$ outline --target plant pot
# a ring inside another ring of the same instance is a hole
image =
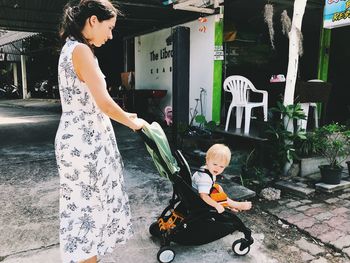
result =
[[[348,161],[346,162],[348,169],[348,173],[350,176],[350,161]]]
[[[325,183],[326,184],[339,184],[341,180],[342,167],[332,167],[329,165],[322,165],[320,166],[319,166],[321,174],[321,182]]]

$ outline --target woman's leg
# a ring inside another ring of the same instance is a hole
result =
[[[86,260],[81,261],[78,263],[97,263],[97,256],[94,256]]]

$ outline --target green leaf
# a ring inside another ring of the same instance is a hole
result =
[[[209,122],[205,124],[205,128],[206,128],[210,130],[214,130],[216,127],[216,122],[214,121],[209,121]]]
[[[200,124],[205,124],[206,123],[206,119],[204,115],[198,115],[195,117],[195,121]]]

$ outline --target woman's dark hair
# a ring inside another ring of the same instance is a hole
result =
[[[72,1],[65,5],[61,22],[59,32],[60,36],[63,41],[68,37],[72,37],[78,41],[86,44],[91,47],[91,46],[88,42],[84,37],[82,33],[87,17],[88,18],[95,15],[100,22],[115,17],[121,13],[112,5],[112,3],[108,0],[82,0],[80,1]]]

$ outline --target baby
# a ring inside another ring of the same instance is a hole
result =
[[[201,198],[209,205],[213,207],[220,213],[224,211],[226,207],[236,212],[243,210],[249,210],[252,206],[251,202],[240,202],[234,201],[227,197],[220,185],[216,184],[216,176],[222,173],[227,166],[229,165],[231,157],[231,151],[226,145],[222,144],[215,144],[210,147],[206,154],[206,164],[203,171],[198,171],[193,174],[192,179],[192,186],[197,189]]]

